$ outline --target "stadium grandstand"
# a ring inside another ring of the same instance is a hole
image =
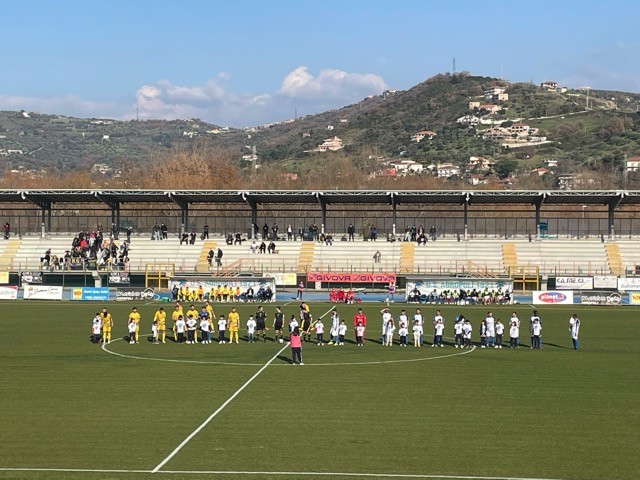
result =
[[[12,272],[44,270],[123,270],[143,273],[155,264],[171,265],[178,274],[239,275],[246,271],[255,274],[325,272],[391,272],[401,274],[464,275],[490,277],[522,275],[534,270],[541,275],[612,275],[635,274],[640,261],[637,242],[640,231],[640,191],[224,191],[78,190],[0,190],[0,217],[5,225],[5,241],[0,243],[0,270]],[[67,258],[78,244],[79,233],[89,244],[97,231],[102,231],[96,260]],[[271,252],[259,253],[263,239],[266,246],[273,241]],[[155,230],[164,229],[166,240],[156,240]],[[122,248],[128,237],[130,245],[124,255]],[[111,252],[107,257],[99,252],[106,248]],[[224,256],[216,263],[218,248]]]

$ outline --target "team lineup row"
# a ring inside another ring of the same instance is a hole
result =
[[[216,316],[207,300],[199,311],[192,303],[186,313],[178,301],[171,315],[172,322],[173,340],[178,343],[195,344],[211,344],[217,327],[217,343],[239,343],[239,332],[242,327],[241,319],[234,306],[227,315]],[[288,323],[288,339],[295,330],[300,333],[302,342],[313,342],[320,346],[330,344],[335,346],[344,345],[348,327],[335,308],[330,311],[328,337],[325,343],[326,327],[321,318],[314,320],[307,302],[301,302],[298,316],[292,314]],[[411,333],[414,347],[419,348],[425,344],[424,337],[426,320],[419,307],[410,318],[404,308],[394,320],[389,308],[382,308],[381,313],[381,345],[392,346],[394,342],[403,347],[407,346]],[[515,311],[505,324],[489,311],[479,326],[480,348],[502,348],[504,335],[508,333],[509,347],[519,349],[521,321]],[[258,340],[284,342],[285,319],[281,307],[276,306],[272,321],[274,337],[267,339],[267,315],[263,306],[258,306],[255,315],[250,315],[243,326],[246,330],[245,342],[252,343]],[[104,307],[93,319],[91,329],[93,343],[110,343],[114,319]],[[470,320],[461,315],[455,317],[453,328],[455,348],[468,348],[472,346],[472,334],[474,330]],[[154,314],[151,330],[153,343],[166,343],[167,313],[161,306]],[[542,349],[542,320],[535,309],[529,319],[530,348]],[[368,319],[360,307],[352,318],[356,346],[364,346]],[[436,310],[431,320],[433,331],[432,347],[444,347],[445,320],[440,310]],[[130,344],[139,343],[141,315],[134,306],[126,319]],[[573,314],[568,323],[574,350],[578,350],[580,322],[577,314]]]

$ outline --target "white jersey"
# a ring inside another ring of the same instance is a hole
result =
[[[334,336],[339,330],[340,324],[340,320],[339,315],[335,314],[337,315],[332,316],[332,321],[331,332]]]
[[[424,319],[422,314],[418,313],[415,313],[413,319],[414,317],[414,322],[417,322],[419,326],[423,326],[424,322]]]
[[[444,317],[441,315],[435,315],[433,319],[433,323],[435,324],[439,322],[443,322],[441,323],[444,324]]]
[[[246,327],[247,331],[249,334],[253,334],[255,330],[257,324],[255,320],[252,318],[251,318],[247,320]]]
[[[397,319],[397,322],[399,326],[404,325],[408,325],[408,316],[405,314],[400,314]]]
[[[189,318],[186,322],[187,330],[191,331],[195,331],[197,327],[198,323],[196,319],[192,318]]]
[[[395,330],[396,326],[392,323],[388,323],[385,328],[385,331],[386,335],[392,335]]]
[[[503,335],[504,331],[504,326],[501,322],[497,322],[495,326],[495,330],[497,335]]]
[[[129,333],[135,333],[136,331],[137,326],[135,322],[132,321],[128,323],[128,329]]]
[[[202,332],[209,332],[210,330],[211,324],[210,324],[208,319],[204,318],[200,321],[200,328]]]
[[[580,320],[577,318],[573,318],[573,316],[570,320],[570,330],[572,339],[578,339],[579,332],[580,326]]]
[[[510,329],[510,337],[513,338],[518,338],[519,336],[519,327],[514,323],[512,323]]]
[[[485,322],[486,330],[485,329],[486,336],[492,337],[495,336],[495,321],[494,317],[490,316],[489,316],[485,318]]]
[[[323,334],[324,332],[324,325],[321,321],[317,321],[315,325],[315,330],[316,334]]]
[[[382,323],[383,329],[384,329],[389,321],[390,320],[392,319],[392,316],[390,312],[386,312],[382,314]]]
[[[298,320],[294,319],[290,321],[289,325],[289,329],[292,333],[295,329],[295,328],[299,326]]]
[[[533,327],[534,322],[535,324],[535,320],[539,320],[538,321],[541,325],[541,320],[539,316],[535,315],[532,315],[530,318],[530,325],[532,329]]]
[[[423,334],[423,327],[420,325],[415,324],[413,327],[413,334],[416,336],[418,336]]]
[[[185,331],[186,325],[184,321],[185,320],[179,319],[175,322],[176,332],[179,333],[184,333]]]
[[[338,328],[338,334],[341,335],[345,335],[347,330],[347,328],[346,324],[340,324]]]
[[[222,318],[224,319],[219,319],[217,323],[218,323],[218,330],[221,331],[225,331],[226,329],[227,323],[226,319]]]
[[[464,338],[471,339],[471,334],[473,329],[470,323],[465,323],[463,326],[463,334]]]
[[[408,334],[408,329],[403,324],[398,330],[398,335],[401,336],[407,336]]]
[[[462,322],[459,321],[454,324],[454,333],[457,335],[459,335],[463,333],[463,326],[464,326]]]
[[[532,333],[534,336],[538,336],[541,334],[542,326],[537,322],[535,322],[532,326]]]
[[[435,335],[440,336],[443,334],[444,330],[444,324],[442,323],[437,323],[434,328],[435,334]]]
[[[356,335],[360,337],[363,337],[365,333],[365,327],[361,325],[358,325],[355,330],[356,330]]]
[[[516,316],[512,317],[509,320],[510,325],[514,323],[515,323],[517,327],[520,327],[520,321],[518,317]]]
[[[92,333],[95,335],[97,335],[101,333],[101,321],[99,317],[95,317],[93,320],[92,325]]]

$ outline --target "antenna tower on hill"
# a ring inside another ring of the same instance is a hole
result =
[[[452,75],[456,75],[456,61],[455,57],[453,57],[452,64]]]

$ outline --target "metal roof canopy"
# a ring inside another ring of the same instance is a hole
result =
[[[56,203],[102,203],[112,208],[119,208],[120,204],[151,203],[174,203],[182,206],[195,203],[210,204],[248,204],[253,206],[268,204],[379,204],[383,205],[420,204],[498,204],[611,205],[640,205],[640,191],[563,191],[485,190],[450,190],[400,190],[396,191],[374,190],[337,190],[315,191],[285,190],[257,191],[219,190],[115,190],[95,189],[0,189],[0,203],[31,203],[43,208],[49,208]]]

